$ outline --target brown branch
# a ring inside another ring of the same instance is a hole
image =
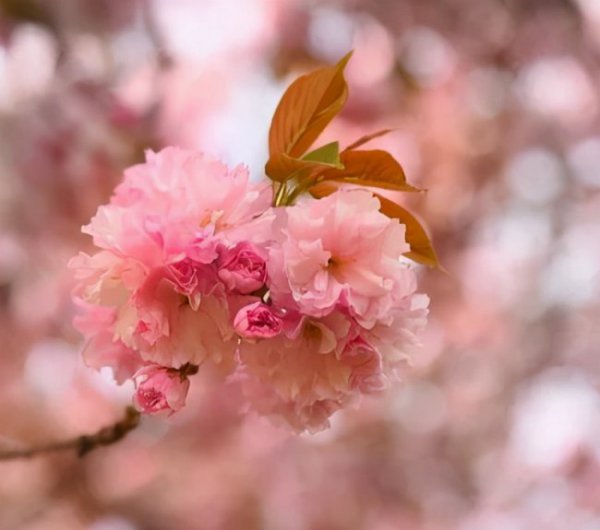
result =
[[[140,419],[140,414],[134,407],[128,407],[125,411],[124,417],[120,420],[112,425],[102,428],[93,434],[87,435],[82,435],[72,439],[57,442],[53,442],[41,445],[23,449],[5,450],[0,450],[0,461],[34,457],[38,455],[56,452],[74,450],[80,458],[91,451],[99,447],[113,444],[125,437],[127,434],[138,426]]]

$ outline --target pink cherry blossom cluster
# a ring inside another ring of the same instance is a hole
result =
[[[300,431],[325,429],[332,413],[350,403],[357,395],[379,392],[398,377],[398,369],[417,343],[416,334],[426,321],[428,298],[418,293],[415,273],[400,257],[410,249],[405,240],[405,226],[379,212],[379,201],[368,190],[344,188],[321,200],[302,197],[292,206],[274,207],[271,183],[251,183],[245,166],[231,168],[202,153],[168,147],[158,153],[148,152],[146,163],[129,168],[109,204],[102,206],[85,230],[100,250],[92,256],[82,253],[70,261],[76,278],[75,299],[82,312],[75,324],[86,337],[85,362],[95,368],[111,367],[118,383],[133,379],[136,389],[134,404],[144,413],[174,412],[184,406],[192,375],[207,365],[239,387],[252,410]]]

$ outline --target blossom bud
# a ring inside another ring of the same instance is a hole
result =
[[[184,406],[190,383],[187,377],[181,375],[178,371],[155,365],[151,365],[143,368],[137,372],[134,378],[136,385],[136,392],[134,396],[134,405],[142,412],[150,414],[154,414],[166,411],[170,413],[176,412]]]
[[[257,302],[246,306],[239,310],[234,320],[234,326],[237,332],[242,336],[248,338],[270,338],[279,334],[282,329],[282,321],[280,317],[273,313],[270,307],[261,302]]]

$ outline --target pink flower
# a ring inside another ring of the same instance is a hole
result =
[[[114,378],[118,383],[122,383],[131,378],[136,371],[144,364],[138,352],[128,347],[120,340],[114,337],[114,324],[116,320],[116,310],[112,307],[87,304],[81,301],[76,302],[85,312],[74,319],[74,326],[88,338],[83,350],[83,357],[86,365],[99,370],[104,367],[108,367],[112,370]]]
[[[327,399],[318,399],[309,403],[294,399],[286,399],[273,387],[267,385],[255,376],[244,373],[238,377],[238,381],[242,386],[242,392],[245,398],[249,401],[251,409],[257,413],[266,417],[274,424],[300,433],[306,431],[314,433],[324,430],[330,426],[329,419],[333,413],[339,410],[347,403],[343,400]]]
[[[355,392],[350,388],[349,381],[352,369],[338,358],[339,349],[343,349],[350,325],[346,317],[338,313],[321,320],[305,319],[295,338],[289,338],[283,333],[271,339],[258,342],[242,341],[239,347],[239,354],[242,389],[254,410],[279,422],[283,422],[297,431],[309,430],[313,433],[329,426],[329,416],[350,402]]]
[[[136,391],[134,397],[134,403],[137,408],[144,413],[153,414],[165,411],[173,413],[181,409],[185,404],[186,398],[189,388],[189,381],[187,377],[183,376],[175,370],[155,365],[150,365],[139,370],[134,377],[136,384]]]
[[[371,347],[380,354],[382,362],[382,370],[388,380],[397,382],[400,378],[398,371],[409,363],[414,353],[420,349],[421,345],[419,337],[427,322],[429,299],[426,295],[416,293],[416,282],[410,291],[396,301],[385,322],[377,323],[371,330],[363,330],[361,334]]]
[[[187,363],[198,364],[208,361],[226,370],[232,370],[237,342],[224,289],[217,275],[218,248],[232,247],[255,236],[264,239],[269,232],[270,217],[259,221],[261,215],[269,210],[272,193],[267,183],[259,185],[249,182],[247,169],[241,166],[231,169],[224,164],[201,153],[175,148],[167,148],[158,153],[147,152],[147,162],[126,170],[124,181],[117,189],[109,204],[100,207],[97,214],[83,230],[93,236],[95,245],[103,249],[91,256],[81,254],[70,262],[77,282],[74,293],[84,313],[81,319],[87,322],[84,332],[87,338],[86,359],[96,367],[111,366],[121,381],[131,376],[142,362],[177,368]],[[248,280],[258,278],[256,266],[247,265]],[[244,252],[240,252],[240,263],[245,263]],[[240,272],[232,265],[233,274]]]
[[[350,367],[352,371],[349,380],[351,389],[356,389],[363,393],[372,393],[384,390],[387,386],[387,379],[383,373],[383,368],[381,355],[369,344],[362,337],[357,337],[347,344],[340,357],[343,363]]]
[[[174,412],[184,406],[189,385],[187,368],[205,365],[214,373],[235,379],[254,410],[298,430],[318,431],[328,425],[330,415],[352,402],[357,395],[381,391],[395,376],[417,342],[416,335],[425,322],[427,298],[416,293],[416,275],[399,260],[407,249],[404,225],[379,213],[379,201],[365,190],[343,190],[321,200],[306,199],[288,208],[270,208],[270,186],[250,184],[246,168],[228,169],[224,164],[200,153],[172,148],[147,155],[147,162],[129,169],[109,205],[102,206],[86,230],[101,250],[91,256],[81,254],[70,262],[77,282],[74,294],[83,313],[76,321],[87,340],[84,355],[87,363],[96,368],[111,367],[119,383],[131,379],[136,383],[135,405],[145,413]]]
[[[138,351],[145,361],[170,367],[177,368],[188,363],[199,365],[208,360],[219,365],[232,363],[236,345],[236,337],[232,326],[226,302],[212,295],[203,296],[197,307],[186,300],[173,285],[171,279],[166,277],[163,269],[157,269],[120,309],[114,328],[114,334],[128,346]]]
[[[73,294],[78,299],[95,304],[114,306],[121,300],[127,297],[130,292],[136,289],[144,282],[146,275],[146,270],[139,262],[124,257],[120,257],[108,251],[101,251],[91,256],[82,253],[72,258],[68,265],[73,271],[76,283]]]
[[[168,270],[179,292],[186,295],[191,295],[197,290],[199,283],[199,277],[201,274],[201,265],[188,258],[182,260],[168,266]]]
[[[249,181],[248,170],[242,166],[231,169],[221,162],[199,152],[170,147],[156,153],[146,152],[146,163],[134,166],[125,171],[125,178],[108,205],[101,206],[89,225],[82,230],[93,236],[96,246],[137,260],[149,267],[159,266],[188,256],[206,264],[216,258],[216,244],[221,241],[238,243],[238,235],[228,234],[267,210],[270,205],[272,192],[267,184],[254,184]]]
[[[240,309],[236,315],[234,321],[234,326],[237,332],[242,336],[248,338],[269,338],[277,336],[282,330],[282,319],[274,313],[269,306],[261,302],[256,302]]]
[[[194,310],[198,309],[203,294],[211,294],[218,286],[216,271],[214,266],[197,262],[189,258],[186,258],[182,260],[172,264],[167,267],[167,276],[174,284],[177,291],[182,294],[187,296],[190,304]]]
[[[268,270],[272,285],[272,295],[275,302],[287,305],[293,300],[304,313],[318,317],[326,315],[339,306],[345,308],[365,327],[372,327],[393,305],[397,290],[414,274],[398,260],[410,248],[405,240],[405,227],[379,212],[379,202],[370,192],[363,190],[341,190],[321,200],[309,199],[278,213],[278,245],[273,246],[270,253]]]
[[[266,280],[266,265],[264,260],[253,245],[246,242],[242,242],[230,249],[223,250],[220,255],[219,260],[218,276],[230,291],[236,291],[242,294],[249,294],[261,288],[264,284]]]

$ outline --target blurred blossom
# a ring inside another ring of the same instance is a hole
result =
[[[550,151],[542,148],[531,148],[516,155],[509,163],[507,171],[508,180],[516,195],[533,204],[544,204],[550,202],[560,196],[566,184],[563,164],[558,156]]]
[[[397,395],[396,399],[393,406],[393,416],[398,418],[402,426],[412,433],[425,435],[443,426],[446,419],[447,409],[445,398],[439,389],[435,385],[425,382],[420,383],[415,383],[404,388],[403,392]]]
[[[100,78],[107,73],[109,69],[106,52],[103,43],[92,35],[85,34],[71,36],[71,44],[73,51],[63,67],[76,73],[83,78]],[[119,48],[117,56],[121,59],[125,53],[124,46]]]
[[[249,166],[252,177],[256,180],[264,178],[264,162],[267,156],[266,139],[271,118],[284,85],[265,76],[265,72],[256,69],[252,72],[244,70],[238,74],[236,82],[231,84],[230,96],[220,113],[213,128],[206,130],[202,136],[203,140],[203,148],[216,153],[231,165],[243,163]],[[201,141],[196,141],[196,147],[201,148]]]
[[[584,185],[596,188],[600,188],[600,137],[589,138],[577,143],[571,147],[568,153],[568,162],[575,175]]]
[[[469,84],[467,93],[468,101],[473,112],[483,118],[490,118],[494,117],[501,112],[507,106],[508,89],[510,86],[510,74],[497,68],[492,67],[476,69],[470,73],[468,80]]]
[[[137,530],[138,527],[124,518],[116,517],[105,517],[96,521],[87,528],[87,530]]]
[[[51,400],[68,390],[73,381],[75,366],[77,362],[72,346],[59,340],[46,340],[35,345],[29,353],[25,367],[25,378],[34,391],[41,393],[45,399]],[[47,376],[52,373],[52,377]]]
[[[559,255],[553,258],[541,278],[541,291],[543,299],[550,305],[563,305],[569,307],[576,307],[585,303],[595,301],[598,293],[598,288],[600,281],[600,265],[597,258],[585,248],[577,248],[572,253]]]
[[[385,27],[367,15],[363,15],[355,33],[352,48],[356,50],[348,69],[348,81],[357,86],[369,86],[382,82],[390,73],[395,64],[395,54],[393,37]]]
[[[598,3],[594,0],[577,0],[576,2],[585,15],[591,17],[589,18],[595,19],[600,18],[600,7]]]
[[[597,391],[582,374],[571,374],[566,371],[549,371],[533,383],[521,397],[520,405],[516,411],[512,436],[512,449],[527,465],[545,467],[557,467],[563,463],[582,447],[598,445],[600,435],[600,398]]]
[[[579,63],[573,57],[550,57],[541,59],[526,66],[521,72],[517,81],[517,89],[525,104],[533,110],[547,117],[561,120],[565,125],[576,125],[587,124],[596,116],[598,109],[598,103],[594,93],[594,89],[588,76]]]
[[[576,0],[576,3],[584,16],[588,25],[592,39],[595,41],[597,46],[600,46],[600,6],[596,0]]]
[[[315,7],[311,14],[311,18],[308,33],[308,47],[313,53],[327,61],[333,62],[345,55],[352,46],[353,39],[356,28],[356,22],[354,17],[350,14],[339,8],[325,4],[325,5]]]
[[[123,89],[126,100],[133,105],[139,105],[140,96],[139,89],[151,90],[145,99],[142,94],[142,101],[146,100],[146,105],[158,105],[158,129],[162,143],[193,147],[208,141],[212,138],[214,127],[219,124],[218,117],[226,110],[231,98],[230,94],[233,89],[231,74],[227,69],[209,66],[201,67],[195,63],[184,62],[169,69],[158,81],[159,85],[157,93],[155,72],[151,70],[141,73],[142,77],[132,81],[131,93],[126,86]]]
[[[438,33],[431,28],[423,27],[417,27],[411,29],[403,35],[399,44],[399,52],[400,60],[406,69],[416,80],[420,84],[427,87],[441,83],[448,79],[454,67],[454,55],[450,44]]]
[[[490,510],[486,513],[475,516],[469,519],[465,524],[460,527],[460,530],[526,530],[527,528],[526,523],[520,519],[518,515],[514,514],[498,512],[494,512]]]
[[[542,257],[544,250],[551,242],[552,237],[550,220],[548,212],[541,210],[535,211],[520,204],[513,207],[507,208],[507,214],[500,222],[497,228],[495,243],[505,260],[504,264],[513,263],[525,263],[529,260]]]
[[[312,14],[311,21],[308,32],[308,44],[313,52],[324,60],[330,62],[336,62],[350,50],[354,51],[352,60],[348,67],[348,81],[358,87],[372,85],[382,81],[388,76],[395,63],[394,39],[385,26],[381,24],[367,13],[350,14],[331,6],[317,7]]]
[[[8,47],[4,49],[0,47],[0,77],[3,81],[0,87],[0,109],[9,110],[41,94],[48,89],[53,77],[54,70],[58,55],[57,46],[48,31],[37,26],[27,24],[18,28],[15,32]]]
[[[277,3],[264,0],[248,0],[241,9],[238,2],[231,0],[196,2],[192,0],[178,0],[170,2],[162,0],[153,0],[153,10],[157,23],[164,34],[169,50],[184,59],[206,60],[220,54],[225,58],[228,54],[250,50],[268,40],[273,27],[272,20],[277,8]]]
[[[11,201],[17,201],[20,194],[27,194],[28,186],[35,186],[36,193],[30,196],[18,213],[21,222],[26,226],[48,229],[59,226],[66,219],[76,219],[81,222],[92,212],[96,203],[107,195],[117,178],[120,167],[137,155],[138,141],[149,142],[141,128],[141,117],[126,107],[102,84],[82,81],[74,83],[56,83],[41,97],[32,102],[20,113],[13,112],[0,116],[0,136],[3,140],[2,150],[6,161],[6,170],[16,181],[11,190],[14,195]],[[79,185],[85,188],[85,193],[80,193]]]
[[[23,262],[25,258],[25,254],[24,250],[17,239],[10,234],[2,234],[0,237],[0,283],[5,284],[10,283],[18,273],[19,269],[23,266]]]

